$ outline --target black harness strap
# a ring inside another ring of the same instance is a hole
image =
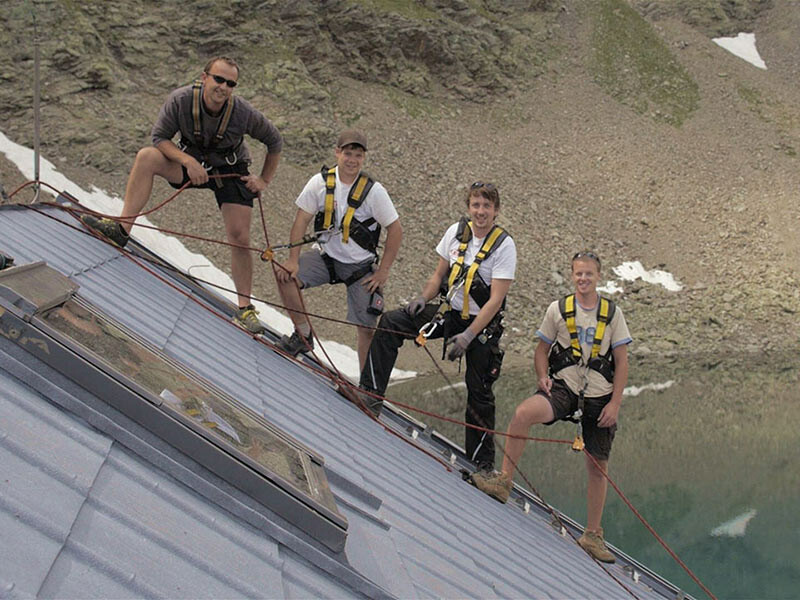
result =
[[[330,278],[329,283],[334,284],[344,283],[348,287],[358,281],[366,275],[373,271],[373,263],[365,266],[357,270],[344,280],[339,278],[336,274],[335,269],[334,259],[323,253],[321,256],[327,268]]]
[[[203,86],[201,80],[196,80],[192,85],[191,111],[193,131],[193,140],[188,140],[181,135],[180,145],[182,149],[194,147],[200,156],[202,165],[209,169],[208,160],[212,152],[224,157],[227,165],[235,165],[238,161],[237,153],[242,144],[243,140],[234,146],[220,148],[216,147],[222,140],[230,122],[236,102],[235,96],[231,96],[223,107],[221,117],[215,133],[207,146],[203,138],[202,113],[202,94]],[[217,187],[222,187],[223,183],[218,177],[216,183]]]

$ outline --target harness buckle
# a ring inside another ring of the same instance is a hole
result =
[[[238,159],[236,151],[233,151],[231,155],[226,155],[225,158],[225,162],[230,166],[234,166],[237,162]],[[233,156],[233,160],[229,162],[229,156]]]

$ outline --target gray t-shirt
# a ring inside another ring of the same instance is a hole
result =
[[[282,137],[273,123],[247,101],[240,97],[236,97],[233,112],[222,139],[215,147],[220,150],[235,149],[235,163],[251,163],[249,150],[243,140],[245,134],[264,143],[271,154],[280,153],[282,148]],[[202,162],[201,154],[194,145],[195,141],[192,113],[192,85],[186,85],[171,92],[161,109],[151,132],[153,144],[157,146],[160,142],[171,140],[179,131],[183,139],[191,144],[183,150]],[[224,111],[214,117],[208,113],[201,98],[201,119],[203,143],[207,147],[215,135]],[[226,152],[211,152],[206,166],[221,166],[225,164]],[[228,161],[234,158],[229,154]]]

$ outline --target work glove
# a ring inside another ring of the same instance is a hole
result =
[[[465,329],[463,332],[450,338],[447,343],[450,347],[447,356],[448,359],[452,361],[463,356],[467,348],[476,336],[470,329]]]
[[[413,318],[423,311],[427,303],[427,300],[421,294],[405,306],[405,312]]]

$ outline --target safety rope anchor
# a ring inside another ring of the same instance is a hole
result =
[[[267,247],[261,254],[261,260],[265,262],[269,262],[273,260],[274,256],[274,252],[272,248],[273,247]]]
[[[571,449],[576,452],[580,452],[584,450],[585,446],[584,440],[581,433],[580,428],[576,435],[572,444]]]

